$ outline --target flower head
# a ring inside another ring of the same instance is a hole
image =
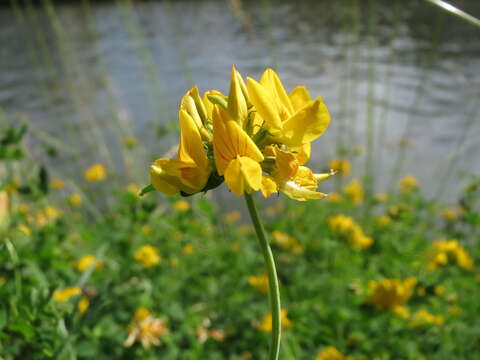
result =
[[[329,161],[329,168],[330,168],[336,171],[343,177],[345,177],[349,175],[351,170],[351,164],[348,160],[340,158],[334,158]]]
[[[258,329],[264,332],[271,332],[272,330],[272,315],[271,313],[267,313],[263,318],[261,322],[258,326]],[[281,309],[281,314],[280,312],[282,329],[284,330],[289,328],[293,326],[293,322],[287,317],[288,311],[285,309]]]
[[[89,182],[100,182],[104,180],[106,178],[107,174],[105,167],[102,165],[98,163],[91,166],[85,171],[84,176],[85,180]]]
[[[164,321],[161,319],[153,317],[146,308],[139,308],[132,319],[128,331],[129,335],[124,344],[124,346],[128,347],[132,346],[135,342],[140,342],[145,349],[147,349],[152,345],[161,346],[160,337],[168,333],[168,330]]]
[[[160,263],[161,262],[161,258],[158,253],[156,248],[150,245],[144,245],[139,248],[138,248],[134,254],[134,257],[136,261],[146,268],[152,267]]]
[[[304,87],[297,87],[288,96],[276,72],[271,69],[266,69],[259,83],[249,77],[246,84],[238,71],[233,66],[228,97],[215,90],[207,91],[202,98],[195,86],[181,98],[179,113],[181,133],[178,153],[176,159],[158,159],[151,166],[151,187],[166,194],[180,193],[185,196],[212,189],[220,185],[224,181],[229,189],[237,195],[259,191],[266,197],[274,193],[282,192],[294,199],[301,201],[323,198],[327,195],[317,191],[318,183],[327,179],[334,174],[334,170],[325,174],[315,174],[304,164],[309,160],[311,149],[311,142],[323,134],[330,122],[330,116],[320,97],[312,101],[308,92]]]
[[[411,192],[419,187],[419,183],[417,179],[412,175],[408,175],[406,176],[400,180],[399,185],[399,189],[400,193],[405,194],[407,194]]]
[[[55,290],[53,294],[53,298],[58,302],[64,302],[68,301],[71,297],[81,295],[82,292],[80,288],[76,287],[68,287],[63,289]]]
[[[338,349],[332,346],[328,346],[319,353],[315,359],[316,360],[349,360],[353,359],[349,356],[346,356],[341,353]]]
[[[74,207],[80,207],[82,202],[82,199],[80,195],[76,193],[69,195],[68,202],[69,204]]]
[[[250,285],[259,291],[265,293],[267,293],[269,288],[269,283],[268,276],[264,274],[262,275],[254,276],[250,276],[248,277],[248,281],[249,285]]]
[[[367,298],[367,302],[373,305],[380,310],[389,310],[398,315],[404,317],[406,313],[404,306],[408,299],[413,295],[415,286],[418,281],[414,278],[408,278],[404,280],[396,279],[390,279],[386,278],[379,281],[371,281],[369,284],[371,295]]]
[[[427,266],[429,270],[434,270],[441,266],[447,265],[449,263],[455,263],[462,268],[466,270],[473,270],[474,266],[474,261],[466,251],[460,244],[457,240],[440,240],[432,243],[432,249],[429,255],[430,260]]]
[[[96,270],[100,269],[103,265],[103,262],[99,260],[94,256],[89,254],[90,255],[86,255],[81,258],[76,262],[75,263],[75,267],[78,271],[83,272],[87,270],[92,266],[96,266],[95,267]]]

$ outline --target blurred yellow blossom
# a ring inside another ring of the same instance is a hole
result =
[[[151,231],[152,230],[150,226],[148,225],[143,225],[141,228],[141,232],[144,234],[149,234]]]
[[[80,207],[82,202],[82,199],[80,195],[76,193],[69,195],[68,202],[69,204],[75,207]]]
[[[160,337],[168,333],[168,330],[163,320],[152,316],[147,308],[138,308],[132,320],[128,330],[129,335],[124,344],[124,346],[128,347],[132,346],[135,342],[140,342],[145,349],[147,349],[152,345],[161,346]]]
[[[150,311],[146,308],[144,307],[141,307],[137,308],[134,315],[131,320],[132,324],[133,323],[139,322],[145,319],[151,315]]]
[[[136,261],[146,268],[152,267],[160,263],[161,259],[158,253],[156,248],[150,245],[144,245],[140,247],[139,247],[134,254],[134,257]]]
[[[377,216],[376,222],[379,227],[385,227],[389,225],[392,221],[392,219],[387,215],[383,215],[378,217]]]
[[[190,208],[190,204],[188,201],[184,200],[180,200],[176,202],[175,202],[173,206],[176,211],[181,212],[185,212],[189,210]]]
[[[102,165],[97,163],[91,166],[85,171],[84,176],[85,180],[89,182],[100,182],[104,180],[106,178],[107,174],[105,167]]]
[[[466,270],[471,270],[474,268],[474,264],[473,260],[463,247],[459,243],[457,240],[440,240],[432,243],[432,249],[429,255],[430,260],[427,267],[430,270],[434,270],[441,266],[447,265],[449,263],[455,263],[462,268]]]
[[[64,182],[62,180],[58,179],[54,179],[50,182],[50,186],[52,189],[59,190],[63,189],[65,186]]]
[[[457,305],[455,305],[450,307],[449,306],[449,311],[452,315],[457,316],[462,314],[463,312],[462,308]]]
[[[61,216],[61,211],[56,208],[52,206],[46,206],[46,207],[41,210],[40,210],[35,213],[35,217],[33,221],[35,222],[37,226],[44,226],[53,222]]]
[[[80,313],[81,314],[85,313],[85,312],[88,308],[90,304],[90,302],[88,298],[86,297],[82,297],[78,304],[78,309]]]
[[[252,225],[246,224],[241,224],[243,225],[239,225],[238,230],[239,228],[240,233],[245,234],[249,234],[253,233],[254,229]]]
[[[136,137],[132,136],[128,136],[123,139],[123,143],[127,148],[131,148],[135,147],[138,143],[138,139]]]
[[[31,229],[26,225],[22,224],[21,224],[17,226],[17,230],[19,231],[26,236],[30,236],[32,233]]]
[[[68,301],[71,297],[81,295],[82,293],[81,289],[77,287],[68,287],[63,289],[57,290],[55,290],[53,294],[53,298],[58,302],[64,302]]]
[[[450,221],[451,222],[455,221],[463,214],[464,210],[461,206],[454,206],[452,207],[446,208],[441,212],[442,216],[446,221]]]
[[[445,286],[443,285],[436,285],[434,289],[434,291],[437,296],[441,296],[445,294],[446,290]]]
[[[186,255],[189,255],[193,253],[194,252],[194,248],[192,244],[188,244],[182,247],[182,253]]]
[[[342,201],[343,200],[342,195],[341,195],[336,192],[333,192],[329,193],[326,199],[327,199],[327,201],[334,203],[338,203]]]
[[[265,213],[266,215],[271,217],[275,215],[276,215],[277,211],[277,210],[274,206],[270,206],[265,209]]]
[[[304,250],[303,246],[299,243],[297,239],[287,234],[277,230],[272,232],[272,242],[283,250],[288,251],[295,254],[301,254]]]
[[[384,193],[379,193],[375,195],[375,200],[378,202],[383,203],[388,201],[388,194]]]
[[[335,216],[328,218],[328,223],[331,230],[337,233],[346,238],[347,241],[353,246],[362,249],[370,247],[374,241],[372,238],[365,235],[362,228],[355,222],[353,218],[345,215],[340,214]]]
[[[75,267],[78,271],[83,272],[87,270],[92,266],[96,266],[95,267],[96,270],[100,269],[103,265],[103,262],[99,260],[94,256],[89,254],[84,256],[77,261],[75,263]]]
[[[419,187],[419,183],[417,179],[413,176],[412,175],[408,175],[406,176],[400,180],[399,185],[399,189],[400,193],[405,194],[407,194],[415,190]]]
[[[351,170],[351,163],[347,159],[339,158],[334,158],[329,161],[328,167],[337,172],[341,175],[339,176],[345,177],[349,175]]]
[[[132,183],[131,183],[125,188],[126,192],[127,192],[131,194],[139,197],[139,194],[141,190],[136,184]]]
[[[20,181],[17,179],[15,179],[4,185],[3,190],[9,194],[13,193],[18,189],[20,185]]]
[[[264,317],[261,322],[258,326],[258,329],[264,332],[271,332],[272,330],[272,315],[269,311]],[[293,323],[288,319],[287,314],[288,316],[288,311],[285,309],[281,309],[281,320],[282,330],[288,329],[289,328],[293,326]]]
[[[228,213],[224,216],[224,222],[228,224],[233,224],[237,222],[241,218],[241,214],[239,211],[235,210]]]
[[[355,204],[361,204],[363,201],[364,196],[364,192],[363,188],[358,180],[355,179],[351,181],[343,188],[343,191],[348,198]]]
[[[417,327],[425,325],[439,325],[443,324],[444,320],[443,316],[438,315],[434,315],[423,309],[418,311],[414,314],[414,315],[411,322],[410,321],[410,326],[415,327]]]
[[[371,294],[366,301],[380,310],[388,310],[400,316],[407,314],[403,308],[403,307],[413,294],[415,286],[417,282],[416,278],[411,277],[404,280],[388,278],[385,278],[379,281],[370,281],[369,286]]]
[[[338,349],[332,346],[328,346],[319,353],[315,359],[316,360],[349,360],[353,359],[349,356],[346,356],[341,353]]]
[[[0,276],[0,286],[4,285],[6,281],[6,278],[4,276]]]
[[[222,330],[216,329],[212,329],[209,331],[209,335],[216,341],[220,342],[224,341],[225,337],[225,332]]]
[[[269,281],[267,275],[263,274],[263,275],[254,276],[250,276],[248,277],[248,281],[249,285],[250,285],[259,291],[265,293],[267,293],[269,289]]]
[[[18,211],[19,213],[24,215],[28,213],[29,213],[30,209],[30,207],[26,204],[19,204],[18,207]]]

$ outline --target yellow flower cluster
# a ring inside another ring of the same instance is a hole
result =
[[[348,160],[340,158],[334,158],[329,161],[329,168],[330,168],[337,172],[343,177],[345,177],[349,175],[351,170],[351,164]]]
[[[263,318],[261,322],[258,326],[258,330],[265,332],[271,332],[272,330],[272,315],[271,313],[267,313]],[[293,322],[287,317],[288,313],[289,312],[285,309],[281,309],[281,320],[282,330],[288,329],[289,328],[293,326]]]
[[[74,193],[69,196],[68,201],[69,204],[74,207],[80,207],[82,202],[82,199],[80,195],[76,193]]]
[[[53,189],[60,190],[64,188],[65,186],[64,182],[62,180],[58,179],[53,179],[50,183],[51,188]]]
[[[351,360],[352,358],[353,357],[343,355],[338,349],[332,346],[328,346],[330,347],[327,347],[319,353],[315,359],[316,360]]]
[[[457,240],[440,240],[432,243],[432,250],[430,254],[430,261],[427,266],[429,270],[434,270],[441,266],[447,265],[449,263],[455,263],[462,268],[466,270],[473,270],[474,266],[473,260],[466,251],[459,243]]]
[[[340,215],[333,216],[328,219],[328,223],[330,228],[335,232],[346,238],[347,241],[353,246],[362,249],[370,247],[374,241],[372,238],[365,235],[362,228],[350,217],[345,215],[339,214]]]
[[[387,215],[381,215],[383,216],[379,216],[376,220],[376,222],[378,226],[384,228],[382,227],[387,227],[392,221],[391,217],[390,217]]]
[[[298,86],[288,95],[276,72],[269,68],[264,72],[259,82],[249,77],[245,83],[238,70],[232,67],[229,95],[226,96],[215,90],[209,90],[201,97],[196,86],[192,88],[180,100],[179,119],[181,132],[178,152],[175,159],[158,159],[150,166],[151,185],[157,190],[166,194],[177,194],[188,195],[212,189],[218,186],[224,181],[230,190],[237,196],[259,190],[266,198],[275,193],[282,192],[291,198],[301,201],[323,198],[327,195],[317,191],[317,184],[333,175],[334,171],[324,174],[314,174],[305,164],[310,158],[311,143],[325,132],[330,122],[330,115],[321,97],[312,100],[305,86]]]
[[[439,325],[443,324],[444,320],[444,318],[440,315],[434,315],[425,310],[419,310],[414,314],[409,326],[416,327],[427,325]]]
[[[62,214],[62,212],[56,208],[52,206],[49,205],[44,208],[40,210],[37,211],[33,217],[28,215],[27,219],[31,222],[35,223],[36,225],[40,227],[45,226],[52,223],[59,218]]]
[[[348,198],[355,204],[361,204],[363,201],[364,196],[364,192],[363,188],[358,180],[353,180],[347,184],[343,189],[343,191]]]
[[[71,297],[81,295],[82,292],[80,288],[76,287],[69,287],[59,290],[55,290],[53,294],[53,298],[58,302],[64,302],[68,301]]]
[[[103,266],[103,262],[97,259],[95,256],[91,255],[85,255],[77,261],[75,263],[75,267],[78,271],[83,272],[87,270],[92,266],[95,266],[95,269],[98,270]]]
[[[190,204],[188,201],[184,200],[180,200],[176,202],[175,202],[173,206],[176,211],[181,212],[185,212],[189,210],[190,208]]]
[[[150,245],[144,245],[140,247],[139,247],[134,254],[134,257],[136,261],[146,268],[152,267],[160,263],[161,261],[161,257],[160,257],[156,248]]]
[[[272,232],[272,242],[283,250],[288,251],[294,254],[299,254],[303,252],[304,248],[297,239],[287,234],[277,230]]]
[[[405,306],[406,303],[414,293],[414,289],[417,282],[416,278],[411,277],[404,280],[386,278],[379,281],[371,281],[369,284],[371,294],[366,301],[370,304],[374,305],[378,310],[389,310],[401,317],[408,317],[409,313]]]
[[[417,179],[413,176],[412,175],[408,175],[406,176],[400,180],[399,185],[399,189],[400,193],[405,194],[407,194],[411,192],[419,187],[419,183]]]
[[[254,276],[250,276],[248,277],[248,281],[249,285],[250,285],[259,291],[265,293],[267,293],[269,289],[269,281],[267,275],[263,274],[265,275]]]
[[[106,170],[104,166],[100,164],[95,164],[86,169],[86,170],[84,174],[84,177],[86,181],[91,182],[100,182],[104,180],[106,178],[107,174]]]
[[[147,349],[152,345],[161,346],[160,337],[168,333],[168,330],[163,320],[158,318],[153,317],[148,309],[141,307],[136,312],[131,321],[131,324],[128,330],[129,335],[124,344],[124,346],[128,347],[132,346],[135,342],[140,342],[145,349]]]

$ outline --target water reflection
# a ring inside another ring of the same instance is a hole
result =
[[[24,112],[35,127],[47,132],[75,151],[62,151],[59,159],[47,160],[40,151],[35,155],[66,176],[78,176],[78,169],[100,160],[139,182],[147,182],[145,167],[152,158],[168,150],[177,137],[158,137],[175,119],[178,99],[194,83],[204,90],[211,88],[227,91],[230,66],[234,62],[242,73],[257,78],[266,66],[274,66],[288,88],[304,83],[314,95],[322,95],[333,116],[332,128],[315,145],[312,167],[325,167],[328,160],[339,152],[350,156],[366,144],[368,134],[366,125],[369,118],[375,128],[373,154],[377,185],[383,189],[396,180],[391,174],[415,173],[432,195],[450,160],[455,167],[451,171],[480,169],[478,107],[480,92],[480,43],[478,30],[423,2],[377,1],[370,7],[360,1],[277,1],[273,2],[229,1],[125,2],[109,2],[16,8],[3,7],[0,12],[0,42],[2,46],[0,73],[0,104],[12,120]],[[140,147],[132,153],[124,148],[122,139],[133,134],[147,147]],[[365,153],[354,158],[354,174],[359,177],[365,174]],[[457,5],[474,14],[480,14],[480,2],[469,0]],[[452,196],[458,189],[458,181],[450,182],[448,193]],[[411,145],[403,150],[398,150],[401,143]]]

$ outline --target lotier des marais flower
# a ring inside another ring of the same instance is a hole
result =
[[[281,191],[291,198],[301,201],[324,198],[326,194],[317,191],[318,183],[327,179],[334,174],[334,170],[324,174],[316,174],[304,164],[309,160],[312,142],[322,135],[330,124],[330,115],[321,97],[312,100],[305,86],[298,86],[288,95],[275,71],[268,69],[264,72],[259,82],[248,77],[246,83],[238,71],[233,66],[228,97],[215,90],[208,91],[201,97],[196,86],[191,89],[180,100],[179,119],[181,132],[177,156],[173,159],[158,159],[151,166],[151,185],[142,192],[155,189],[166,194],[180,194],[187,196],[215,188],[224,182],[231,191],[238,196],[255,191],[260,191],[266,197]]]

